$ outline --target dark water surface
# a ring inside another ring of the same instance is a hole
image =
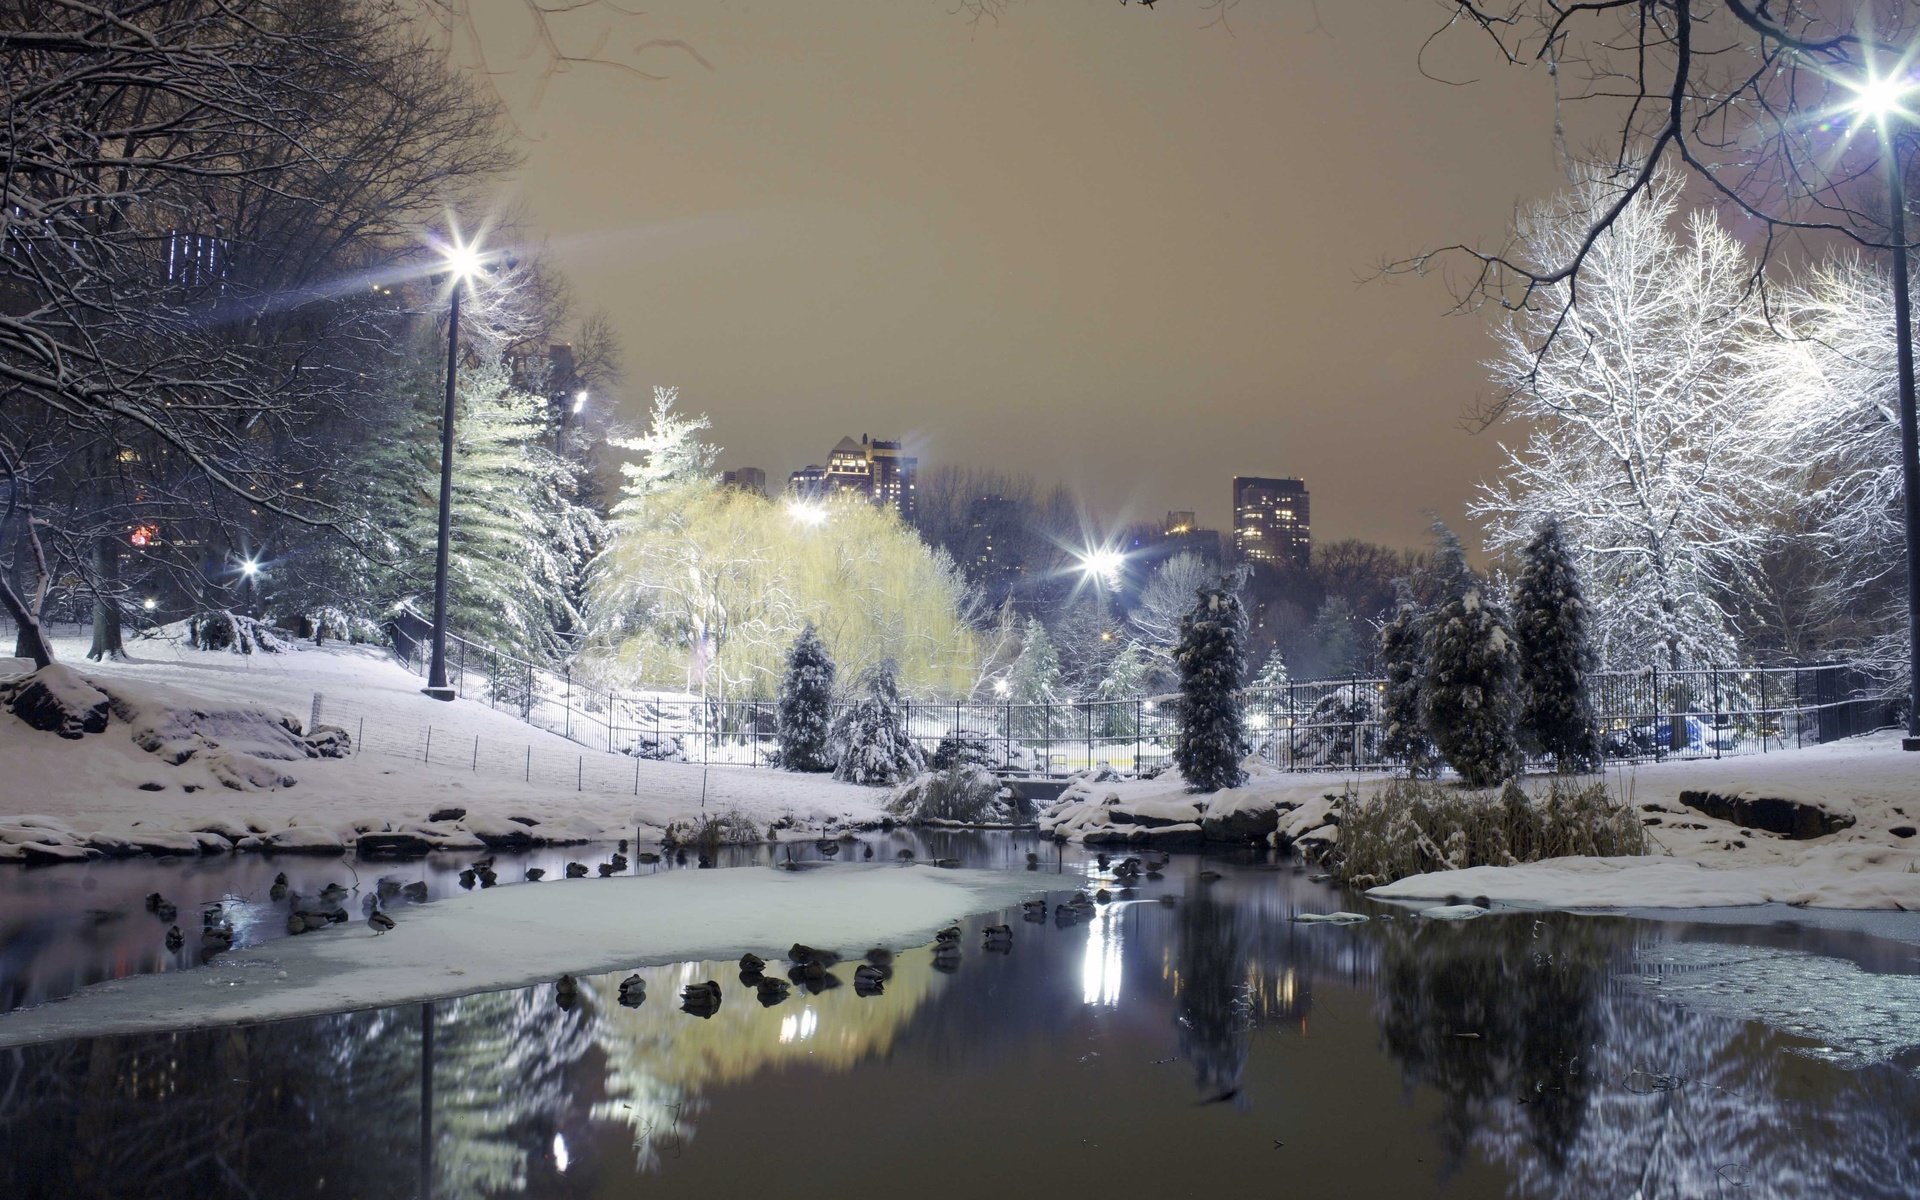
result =
[[[1441,924],[1333,891],[1290,864],[1190,857],[1082,922],[1024,922],[1018,909],[968,921],[957,968],[943,971],[926,948],[903,948],[883,996],[857,996],[848,964],[838,986],[763,1008],[728,961],[644,969],[649,999],[635,1010],[616,1003],[618,975],[584,979],[578,1004],[563,1011],[549,985],[418,1005],[211,1031],[69,1041],[0,1052],[0,1197],[29,1197],[818,1196],[1728,1197],[1920,1196],[1920,949],[1848,932],[1513,913]],[[140,897],[156,889],[177,900],[183,932],[198,933],[200,902],[224,898],[244,944],[284,933],[286,904],[266,899],[274,871],[286,870],[297,889],[355,882],[341,861],[237,859],[185,864],[115,863],[0,874],[0,1006],[38,1003],[98,978],[191,965],[196,946],[169,955]],[[1087,855],[1005,835],[890,835],[871,840],[878,858],[905,847],[982,866],[1023,867],[1028,848],[1044,855],[1033,883],[1056,901],[1105,877]],[[386,873],[454,892],[466,856],[358,872],[365,890]],[[502,880],[605,854],[579,848],[497,863]],[[719,979],[723,1006],[708,1019],[678,1010],[680,985]],[[1340,908],[1373,913],[1372,923],[1338,927],[1292,923],[1291,915]],[[1010,952],[984,950],[979,928],[1006,920],[1015,932]],[[767,862],[760,848],[725,853],[721,866]]]

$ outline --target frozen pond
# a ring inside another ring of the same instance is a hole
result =
[[[0,1052],[0,1196],[354,1197],[740,1195],[973,1197],[1077,1194],[1524,1197],[1909,1197],[1920,1188],[1920,948],[1845,931],[1505,913],[1461,923],[1430,922],[1330,890],[1290,864],[1185,858],[1129,896],[1076,921],[1024,921],[1019,909],[967,921],[957,964],[904,946],[881,996],[858,995],[846,963],[835,986],[763,1007],[729,961],[648,968],[646,1003],[623,1008],[616,974],[585,979],[570,1010],[551,984],[419,1005],[205,1032],[67,1041]],[[153,889],[178,898],[182,930],[197,931],[197,903],[225,896],[242,941],[284,932],[285,909],[266,895],[276,870],[302,889],[352,879],[341,860],[235,859],[170,866],[133,862],[0,874],[0,999],[15,1007],[105,976],[188,965],[194,946],[170,955],[140,898]],[[1002,835],[895,835],[872,840],[876,858],[900,850],[1022,870],[1029,848],[1044,856],[1033,882],[1056,901],[1106,878],[1085,854]],[[463,857],[359,871],[363,886],[388,873],[456,892]],[[579,848],[496,863],[503,881],[605,853]],[[724,1002],[709,1018],[679,1011],[680,985],[719,980]],[[1294,924],[1296,912],[1371,912],[1365,925]],[[1006,920],[1012,947],[984,949],[980,928]],[[721,866],[767,861],[761,848],[723,854]]]

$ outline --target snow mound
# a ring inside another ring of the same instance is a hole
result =
[[[855,957],[871,945],[912,946],[930,941],[935,930],[962,916],[1004,908],[1035,891],[1032,878],[1021,873],[849,864],[796,872],[762,869],[694,871],[498,888],[404,909],[395,932],[377,936],[363,921],[222,956],[206,967],[134,977],[93,985],[65,999],[0,1016],[0,1047],[66,1038],[215,1026],[423,1001],[527,985],[566,974],[593,974],[682,961],[735,959],[748,950],[777,963],[795,940]]]
[[[109,697],[72,668],[55,663],[24,676],[0,684],[0,701],[18,718],[33,728],[76,740],[90,733],[103,733],[108,723]]]
[[[1523,906],[1582,909],[1722,907],[1781,902],[1802,907],[1920,911],[1920,850],[1845,843],[1814,848],[1788,862],[1718,867],[1687,859],[1654,857],[1565,858],[1507,867],[1481,867],[1416,875],[1369,890],[1369,896],[1388,900],[1435,899],[1467,895]]]

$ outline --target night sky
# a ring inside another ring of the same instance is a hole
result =
[[[577,50],[608,29],[607,55],[665,77],[654,81],[592,64],[543,77],[541,52],[522,59],[522,0],[476,0],[494,76],[530,140],[518,190],[500,198],[545,239],[582,309],[606,308],[626,342],[625,414],[639,415],[654,383],[679,384],[688,406],[712,413],[725,466],[761,465],[774,486],[848,433],[908,437],[926,470],[951,461],[1068,483],[1108,526],[1184,508],[1224,525],[1232,474],[1303,475],[1313,492],[1316,540],[1355,536],[1404,545],[1423,541],[1426,509],[1452,520],[1496,460],[1495,435],[1466,433],[1462,414],[1485,390],[1486,316],[1448,316],[1453,294],[1439,277],[1363,282],[1382,261],[1455,240],[1497,240],[1515,205],[1549,195],[1558,181],[1545,76],[1502,68],[1472,31],[1455,31],[1424,59],[1431,72],[1480,82],[1454,87],[1421,76],[1420,47],[1445,14],[1429,0],[1269,0],[1234,7],[1230,30],[1207,26],[1200,0],[1165,0],[1152,12],[1101,0],[1015,3],[1000,21],[972,25],[945,0],[657,0],[632,19],[596,13],[560,30]],[[707,65],[670,45],[628,52],[651,39],[683,39]]]

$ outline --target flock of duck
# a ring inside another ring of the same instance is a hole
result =
[[[817,993],[843,984],[831,970],[840,961],[834,952],[796,943],[789,949],[785,977],[767,972],[768,964],[752,952],[739,961],[739,981],[767,1008],[785,1001],[795,985]],[[1050,910],[1057,925],[1066,926],[1088,918],[1098,906],[1134,894],[1139,879],[1160,880],[1170,856],[1147,860],[1130,855],[1116,862],[1105,852],[1095,856],[1100,869],[1111,874],[1112,889],[1102,885],[1090,895],[1082,890]],[[292,891],[285,872],[277,874],[268,892],[272,901],[294,900],[286,922],[289,935],[299,935],[350,922],[344,904],[350,890],[332,881],[311,898]],[[362,904],[366,924],[378,935],[394,930],[398,924],[384,905],[396,895],[416,904],[429,899],[425,881],[406,883],[383,877]],[[204,906],[200,947],[202,962],[232,948],[235,933],[224,899]],[[876,946],[854,967],[853,986],[859,996],[880,996],[893,971],[893,952]],[[146,896],[146,909],[168,927],[163,941],[169,952],[179,952],[185,943],[176,905],[158,892]],[[682,989],[682,1010],[709,1019],[721,1006],[721,986],[708,980]],[[944,972],[958,970],[961,928],[951,926],[936,933],[932,966]],[[624,838],[609,859],[592,869],[578,861],[566,863],[566,878],[583,878],[596,871],[603,878],[626,872],[631,867]],[[491,888],[499,882],[491,854],[468,865],[458,876],[462,888]],[[1012,951],[1013,930],[1003,923],[983,929],[983,950],[1000,953]],[[646,1000],[644,979],[633,973],[619,984],[619,1003],[635,1008]],[[572,975],[564,975],[556,983],[556,1004],[570,1011],[578,1001],[579,985]],[[1043,923],[1050,913],[1047,899],[1037,898],[1021,902],[1024,921]],[[661,852],[636,851],[634,861],[653,866],[665,859]],[[837,856],[840,844],[824,839],[817,844],[824,857]],[[527,882],[540,882],[547,872],[537,867],[524,871]],[[959,867],[958,859],[934,858],[931,865],[947,868]],[[895,856],[901,862],[915,861],[915,851],[903,848]],[[1206,884],[1221,878],[1215,871],[1201,871],[1197,877]],[[676,865],[688,865],[686,849],[672,851]],[[1039,854],[1026,853],[1027,869],[1039,869]],[[698,853],[700,868],[713,866],[710,854]],[[789,854],[784,868],[800,869]],[[864,858],[874,857],[872,846],[864,846]]]

